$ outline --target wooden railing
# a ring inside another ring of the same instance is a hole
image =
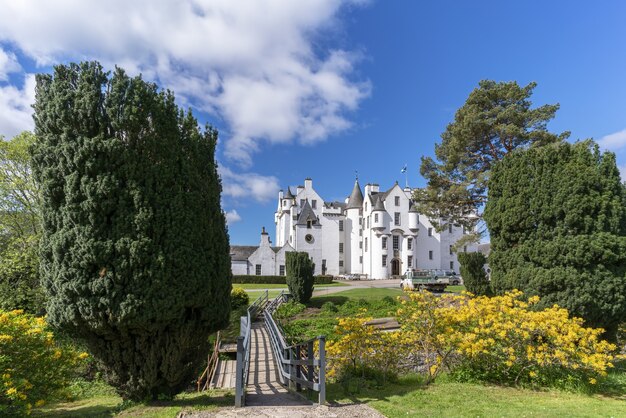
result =
[[[320,336],[313,339],[288,346],[285,341],[283,332],[279,324],[273,319],[273,314],[280,305],[288,300],[288,295],[283,292],[268,304],[264,311],[264,320],[279,371],[279,378],[283,384],[299,392],[304,388],[318,392],[318,401],[320,405],[325,404],[325,368],[326,364],[325,345],[325,336]],[[317,356],[315,354],[317,344]]]
[[[251,325],[263,308],[268,302],[268,291],[266,290],[259,298],[248,307],[246,315],[240,318],[240,335],[237,339],[237,358],[236,371],[235,394],[235,407],[241,407],[245,405],[245,388],[247,384],[250,359]]]
[[[214,377],[215,372],[217,367],[219,356],[219,350],[221,342],[220,337],[220,331],[218,331],[215,342],[213,351],[209,354],[207,362],[207,366],[197,381],[197,391],[207,390],[209,388],[210,384]]]

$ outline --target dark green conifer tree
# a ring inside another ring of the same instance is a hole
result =
[[[41,248],[41,275],[48,299],[48,319],[55,326],[86,342],[93,355],[105,368],[107,379],[125,399],[153,399],[160,395],[172,396],[188,386],[209,348],[207,338],[210,333],[226,325],[229,319],[231,279],[228,237],[220,204],[221,186],[214,157],[217,133],[211,126],[201,130],[191,112],[180,111],[171,92],[159,92],[156,85],[128,76],[118,67],[110,77],[97,62],[56,66],[53,75],[43,74],[37,76],[35,111],[36,143],[33,152],[33,169],[42,193],[43,230]]]
[[[460,266],[460,271],[466,290],[478,296],[491,294],[490,285],[485,272],[484,267],[486,263],[486,258],[482,253],[476,252],[470,252],[468,253],[460,253],[457,255]]]
[[[312,296],[314,286],[314,279],[313,275],[315,266],[310,258],[308,253],[304,252],[286,252],[286,280],[289,291],[296,301],[300,303],[305,303],[309,302]]]
[[[497,293],[516,288],[529,295],[540,295],[543,306],[559,305],[566,308],[574,315],[584,318],[589,325],[605,327],[609,338],[614,337],[618,324],[626,318],[626,222],[625,189],[616,166],[615,155],[609,152],[602,154],[590,140],[574,144],[564,143],[518,151],[508,156],[496,165],[491,174],[485,217],[491,238],[491,250],[489,261],[492,287]]]

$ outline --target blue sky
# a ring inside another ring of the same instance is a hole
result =
[[[278,189],[302,184],[305,177],[312,177],[315,189],[327,200],[344,199],[351,190],[356,169],[361,183],[376,182],[384,189],[405,178],[400,171],[406,162],[410,186],[425,185],[418,172],[421,155],[432,155],[441,133],[480,79],[539,83],[532,98],[534,104],[560,103],[561,107],[549,128],[554,132],[572,131],[571,141],[592,137],[617,154],[622,173],[626,175],[626,2],[538,1],[363,1],[359,0],[245,1],[211,0],[109,2],[58,0],[48,2],[0,0],[0,134],[9,137],[24,129],[32,129],[33,73],[50,71],[55,64],[94,58],[110,69],[116,64],[174,91],[181,105],[191,107],[201,123],[209,122],[221,130],[217,157],[224,186],[223,200],[232,244],[256,244],[263,225],[274,235],[273,215]]]

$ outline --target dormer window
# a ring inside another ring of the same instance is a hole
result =
[[[307,220],[307,228],[309,229],[313,228],[312,227],[313,222],[311,220]]]
[[[400,198],[399,196],[395,196],[395,206],[400,206]]]
[[[316,209],[316,205],[317,201],[315,200],[316,199],[312,200],[312,205],[311,205],[313,209]]]

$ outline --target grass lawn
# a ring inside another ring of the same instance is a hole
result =
[[[336,402],[340,404],[358,402],[365,402],[388,417],[424,416],[429,417],[476,417],[480,416],[515,417],[555,417],[626,416],[626,393],[620,398],[616,396],[587,395],[578,393],[571,393],[555,390],[537,391],[513,388],[464,383],[447,382],[443,379],[427,387],[421,386],[416,376],[408,376],[400,379],[398,383],[388,384],[381,388],[363,389],[356,395],[346,396],[342,387],[336,384],[329,385],[327,390],[329,402]]]
[[[372,301],[380,300],[386,297],[390,297],[394,298],[403,295],[403,291],[399,289],[381,288],[356,288],[326,295],[313,297],[310,303],[312,307],[320,307],[326,302],[331,302],[340,305],[350,300],[360,300],[362,299],[369,302]]]
[[[465,286],[463,285],[455,285],[453,286],[451,285],[446,287],[446,292],[457,293],[459,293],[466,290]]]
[[[169,418],[176,417],[180,411],[210,411],[225,406],[234,406],[234,392],[224,390],[214,390],[201,393],[184,393],[177,396],[172,401],[157,401],[145,404],[123,404],[121,398],[115,394],[112,389],[104,384],[99,385],[105,387],[98,393],[94,393],[76,401],[52,404],[33,410],[33,416],[38,417],[92,417],[98,418],[111,417],[124,417]]]

